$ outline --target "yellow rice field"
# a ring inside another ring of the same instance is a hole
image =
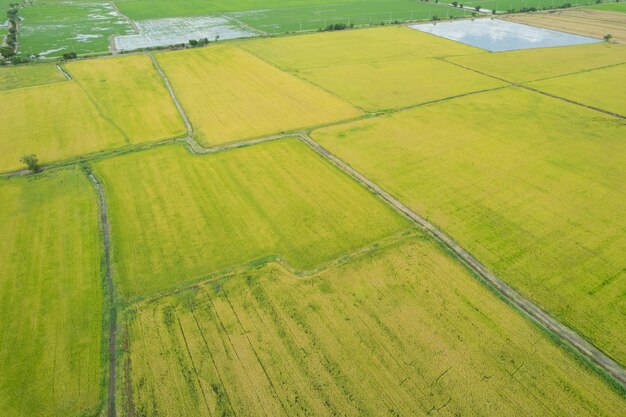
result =
[[[335,66],[309,69],[300,71],[298,75],[352,103],[367,111],[375,111],[387,109],[395,109],[476,91],[508,85],[505,83],[436,59],[406,59],[373,63]]]
[[[428,240],[410,240],[309,278],[298,278],[274,264],[206,284],[178,294],[139,304],[127,317],[126,350],[118,405],[122,415],[213,416],[334,416],[425,416],[429,415],[532,416],[555,415],[620,416],[626,413],[626,402],[601,379],[479,283],[458,264]]]
[[[626,363],[626,323],[623,319],[626,285],[626,218],[622,215],[626,200],[626,150],[623,139],[626,135],[626,125],[623,120],[521,89],[509,88],[434,104],[380,118],[366,120],[316,131],[312,136],[325,147],[444,230],[504,280],[546,309],[555,317],[574,328],[619,362]]]
[[[280,70],[236,47],[219,45],[200,49],[170,53],[157,54],[158,60],[170,79],[178,97],[190,118],[198,140],[205,144],[210,145],[273,134],[332,122],[357,116],[361,113],[348,103],[310,84]]]
[[[95,193],[85,175],[77,166],[28,178],[1,179],[0,185],[0,415],[7,417],[37,416],[44,417],[97,415],[101,408],[104,383],[102,341],[102,278],[100,274],[101,246],[98,226]]]
[[[67,64],[66,67],[77,82],[84,90],[97,108],[101,116],[112,124],[129,142],[134,144],[180,136],[185,133],[185,126],[162,80],[149,57],[144,54],[118,58],[80,61]]]
[[[409,222],[314,152],[305,144],[295,139],[284,139],[267,143],[204,156],[192,156],[181,146],[170,146],[104,160],[95,164],[96,172],[103,178],[110,210],[111,231],[114,237],[113,256],[118,287],[124,297],[139,297],[201,280],[221,270],[267,261],[278,257],[291,267],[300,270],[309,270],[385,238],[413,228]]]
[[[402,26],[387,27],[336,32],[325,32],[314,34],[254,40],[239,43],[242,48],[282,68],[294,71],[305,69],[354,64],[370,64],[402,59],[473,54],[484,54],[483,50],[458,43]]]
[[[520,50],[486,54],[448,58],[448,60],[513,82],[525,82],[554,77],[626,62],[626,45],[606,43],[591,44],[561,47]]]
[[[626,91],[626,64],[623,64],[614,66],[570,75],[541,81],[529,84],[531,87],[591,106],[623,115],[626,115],[626,94],[619,94]]]
[[[66,80],[65,76],[52,64],[42,64],[38,65],[23,66],[0,68],[0,91],[37,85],[58,82]]]

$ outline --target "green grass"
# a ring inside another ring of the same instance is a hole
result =
[[[101,243],[98,228],[95,192],[85,176],[77,167],[58,171],[48,172],[32,177],[0,180],[0,350],[0,415],[7,417],[96,415],[102,403],[103,385],[101,340],[102,334],[102,280],[100,272]]]
[[[105,184],[112,230],[115,278],[122,295],[131,298],[151,294],[200,280],[218,271],[277,256],[297,270],[307,270],[411,227],[407,221],[312,151],[308,146],[295,139],[288,139],[205,156],[190,155],[182,146],[169,146],[101,161],[94,166]]]
[[[123,362],[124,376],[120,390],[126,395],[118,401],[123,415],[214,416],[286,416],[303,415],[326,416],[424,416],[434,414],[480,416],[541,416],[545,415],[620,416],[626,412],[626,400],[567,352],[555,346],[551,339],[474,279],[461,266],[430,241],[412,239],[306,279],[296,277],[279,266],[271,265],[136,306],[128,316],[129,348]]]
[[[615,12],[619,12],[626,13],[626,3],[622,2],[621,3],[615,2],[607,3],[596,4],[583,7],[586,9],[591,9],[604,11]]]
[[[31,86],[65,81],[66,77],[52,64],[44,64],[40,65],[33,65],[13,67],[0,68],[0,90],[7,90]]]
[[[56,3],[38,3],[20,9],[20,15],[24,19],[20,26],[18,52],[23,55],[40,54],[47,57],[56,57],[68,52],[74,52],[81,54],[107,52],[109,47],[109,36],[115,34],[121,34],[133,33],[127,21],[119,16],[109,16],[115,10],[111,5],[104,3],[90,3],[86,2],[74,3],[58,2]]]
[[[219,0],[215,2],[208,2],[200,0],[193,0],[186,2],[175,2],[164,0],[138,0],[136,1],[121,1],[116,3],[122,12],[132,19],[139,20],[172,17],[196,16],[222,14],[239,20],[255,28],[269,33],[317,29],[332,23],[354,23],[358,25],[394,21],[430,19],[434,15],[444,18],[450,15],[459,16],[470,12],[429,4],[425,4],[410,0],[354,0],[350,1],[324,0],[295,0],[287,1],[273,0],[261,2],[255,1],[234,1]]]
[[[574,6],[592,4],[595,0],[471,0],[462,3],[465,5],[474,6],[478,5],[487,9],[494,9],[499,11],[518,10],[522,8],[527,8],[534,7],[538,9],[552,9],[561,7],[563,4],[568,3]]]
[[[536,302],[558,319],[575,329],[620,363],[626,364],[626,323],[623,319],[626,288],[626,218],[622,215],[626,200],[626,149],[623,142],[626,132],[625,121],[532,92],[511,88],[447,101],[396,114],[316,131],[312,136],[328,149],[448,233],[497,275]]]

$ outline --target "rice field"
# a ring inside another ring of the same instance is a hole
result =
[[[470,68],[514,82],[525,82],[554,77],[626,62],[626,46],[607,43],[597,43],[593,44],[550,48],[533,49],[447,58],[447,60],[463,65]]]
[[[531,87],[575,101],[619,114],[626,115],[626,95],[617,92],[626,91],[626,63],[619,65],[613,66],[541,81],[529,84]]]
[[[513,20],[522,23],[593,37],[599,39],[603,39],[607,34],[611,34],[611,42],[626,43],[626,14],[616,13],[606,11],[583,8],[575,8],[562,10],[528,14],[518,14],[507,16],[507,20]]]
[[[0,91],[45,84],[60,82],[66,80],[65,76],[57,69],[55,65],[47,64],[37,65],[0,68]]]
[[[360,115],[359,111],[349,104],[330,94],[302,80],[283,72],[239,48],[225,45],[216,45],[211,47],[179,52],[157,54],[157,59],[165,71],[194,127],[196,138],[206,146],[289,131],[351,118]]]
[[[20,9],[20,16],[24,17],[20,25],[18,52],[24,56],[37,55],[44,57],[60,57],[65,53],[74,52],[78,54],[89,54],[107,52],[109,48],[109,37],[113,35],[120,35],[133,32],[127,20],[119,14],[111,3],[101,2],[48,2],[42,3],[36,2]]]
[[[128,316],[119,406],[122,415],[213,416],[285,416],[302,415],[331,416],[432,415],[530,416],[549,415],[622,416],[626,411],[626,402],[606,384],[474,279],[458,264],[428,240],[412,239],[308,278],[299,278],[275,264],[208,283],[187,291],[137,305]]]
[[[96,106],[92,103],[77,83],[71,82],[57,83],[0,92],[0,150],[0,171],[8,171],[23,168],[20,157],[25,154],[36,153],[42,162],[46,163],[121,146],[127,143],[123,135],[110,123],[101,117]]]
[[[367,111],[375,111],[400,108],[477,91],[506,86],[504,82],[467,70],[443,61],[432,59],[397,60],[375,63],[334,66],[299,71],[298,75],[307,80]]]
[[[624,185],[626,152],[623,142],[626,126],[622,120],[525,90],[508,88],[430,105],[380,118],[366,120],[312,132],[315,140],[445,231],[502,279],[529,297],[561,321],[574,328],[621,364],[626,363],[626,323],[623,319],[626,263],[623,254],[626,250],[626,221],[621,214],[626,203],[626,189]]]
[[[101,408],[104,381],[102,341],[102,300],[100,266],[100,239],[98,229],[95,194],[84,174],[77,167],[38,175],[34,178],[0,179],[0,327],[0,415],[7,417],[38,416],[44,417],[63,416],[96,415]]]
[[[113,249],[115,278],[122,295],[128,298],[135,298],[199,281],[219,271],[278,258],[295,270],[310,270],[395,234],[410,230],[412,226],[395,212],[315,153],[305,144],[295,139],[286,139],[204,156],[192,156],[181,146],[169,146],[104,160],[93,165],[105,184],[112,234],[115,238]]]
[[[611,12],[619,12],[626,13],[626,3],[622,3],[612,2],[611,3],[607,2],[607,3],[596,4],[583,7],[586,9],[591,9],[604,11]]]
[[[131,56],[101,60],[89,60],[69,63],[65,66],[96,106],[101,117],[110,122],[124,137],[128,142],[134,144],[180,136],[186,133],[184,124],[160,76],[157,72],[150,58],[146,55]]]
[[[245,41],[240,43],[240,47],[281,68],[292,71],[355,64],[375,64],[404,59],[475,54],[485,52],[480,49],[454,42],[435,36],[418,32],[403,26],[386,27],[335,32],[325,32],[312,34]]]
[[[180,136],[186,133],[184,124],[151,60],[145,54],[125,57],[71,62],[65,66],[75,80],[0,92],[0,145],[4,151],[0,155],[0,171],[16,170],[23,167],[19,160],[23,154],[36,153],[42,162],[48,163],[121,147]],[[49,75],[39,70],[32,70],[20,76],[24,81],[16,82],[32,82],[34,78]],[[51,68],[45,64],[26,68]]]

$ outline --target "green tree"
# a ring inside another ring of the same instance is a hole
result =
[[[39,160],[35,154],[27,154],[29,155],[24,155],[20,158],[20,162],[21,162],[27,165],[28,169],[32,171],[34,173],[38,173],[42,171],[42,168],[39,163]]]

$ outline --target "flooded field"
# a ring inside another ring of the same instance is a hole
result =
[[[204,16],[200,17],[172,18],[156,19],[134,22],[139,33],[115,37],[114,42],[116,50],[129,50],[186,43],[190,40],[196,40],[206,38],[213,42],[219,35],[219,39],[231,39],[255,36],[257,33],[231,20],[221,17]]]
[[[496,19],[477,19],[458,21],[412,25],[411,28],[494,52],[523,49],[573,45],[600,42],[600,40],[589,37],[577,35]]]

